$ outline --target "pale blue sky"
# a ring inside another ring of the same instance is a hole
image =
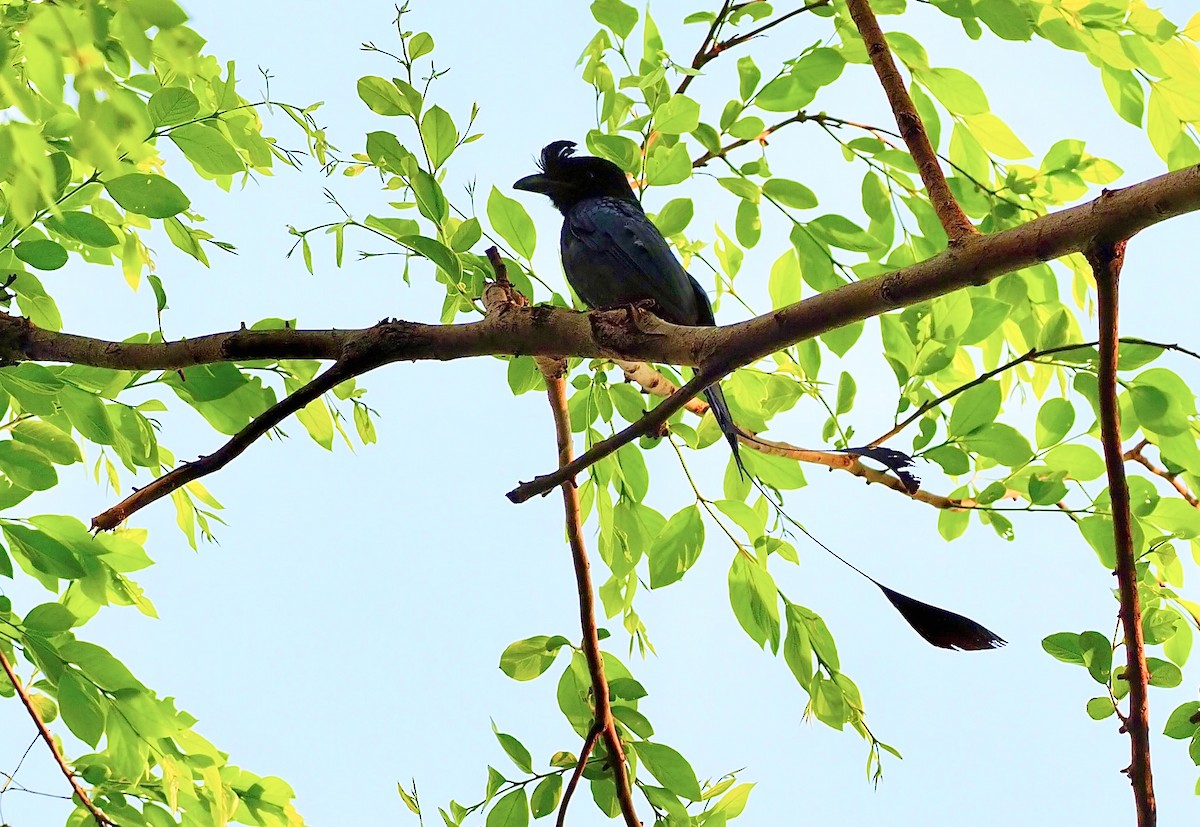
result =
[[[488,717],[529,746],[540,768],[554,751],[580,747],[553,700],[560,664],[536,683],[515,684],[495,667],[506,644],[537,633],[578,637],[575,595],[557,496],[513,507],[503,492],[554,464],[553,434],[544,397],[511,397],[500,361],[392,365],[361,380],[380,417],[378,446],[326,453],[288,423],[293,439],[258,444],[206,485],[226,506],[218,544],[191,553],[163,502],[136,516],[157,565],[139,578],[160,610],[157,622],[114,608],[84,628],[83,636],[108,646],[147,683],[201,719],[196,728],[249,770],[289,780],[311,825],[415,824],[395,793],[395,782],[415,776],[433,825],[436,805],[482,799],[487,763],[517,776],[492,735]],[[906,756],[888,761],[878,790],[864,778],[865,743],[800,719],[805,700],[783,662],[757,650],[731,616],[725,582],[731,551],[713,529],[699,563],[678,586],[639,597],[658,657],[626,661],[651,694],[640,705],[662,741],[685,753],[702,779],[744,767],[743,779],[758,783],[741,823],[960,824],[1133,823],[1132,800],[1123,775],[1129,748],[1113,721],[1091,722],[1082,706],[1100,688],[1080,669],[1055,662],[1039,646],[1046,633],[1112,628],[1111,579],[1066,519],[1028,514],[1010,544],[977,525],[950,546],[937,537],[935,510],[847,477],[809,469],[809,487],[788,496],[789,509],[837,550],[897,589],[969,613],[1010,641],[998,652],[954,653],[929,648],[908,629],[876,591],[805,544],[800,568],[773,569],[785,593],[824,615],[838,639],[843,667],[862,689],[872,730]],[[387,198],[369,181],[281,170],[229,197],[198,182],[186,187],[210,232],[240,248],[205,271],[159,240],[160,270],[169,291],[168,336],[197,335],[269,316],[295,317],[306,327],[360,327],[387,316],[436,321],[440,288],[403,284],[390,257],[333,268],[331,246],[315,248],[316,277],[282,256],[291,243],[284,225],[309,226],[337,217],[320,193],[326,185],[358,216],[383,209]],[[592,121],[592,92],[578,78],[575,59],[595,29],[585,3],[415,2],[410,25],[435,35],[438,65],[452,67],[433,95],[461,123],[475,100],[484,137],[455,158],[449,193],[473,176],[483,197],[494,183],[506,192],[549,139],[581,139]],[[393,73],[385,58],[358,51],[361,41],[394,46],[391,4],[208,0],[188,6],[212,53],[237,62],[247,98],[257,87],[254,66],[270,68],[275,98],[299,104],[325,100],[317,117],[343,152],[361,151],[365,132],[397,126],[369,112],[354,92],[359,75]],[[1144,136],[1112,115],[1095,70],[1081,56],[1036,43],[974,42],[926,7],[882,24],[918,35],[936,65],[965,68],[983,83],[993,107],[1040,157],[1055,140],[1073,136],[1125,168],[1127,184],[1163,171]],[[1131,246],[1125,274],[1124,333],[1194,345],[1195,267],[1186,253],[1200,222],[1189,216],[1143,234]],[[70,331],[117,338],[153,327],[153,296],[128,291],[118,273],[72,262],[54,288]],[[773,172],[808,183],[829,210],[857,210],[861,170],[846,164],[817,131],[798,127],[774,141]],[[1162,824],[1194,823],[1200,812],[1184,744],[1157,737],[1153,749]],[[826,91],[811,109],[887,125],[881,94],[868,67],[853,67],[853,82]],[[889,370],[866,360],[852,363],[860,389],[855,426],[874,434],[890,424],[895,384]],[[29,502],[27,514],[57,510],[85,520],[112,503],[114,496],[87,484],[80,469],[65,492]],[[672,453],[661,447],[648,457],[655,476],[650,502],[669,515],[692,499]],[[186,412],[168,419],[163,442],[183,458],[212,450],[221,440]],[[668,46],[686,63],[703,31],[675,23],[696,6],[671,1],[653,6]],[[521,196],[539,226],[538,271],[558,283],[557,216],[545,202]],[[18,827],[59,822],[62,805],[11,793],[2,798],[4,818]],[[0,766],[9,770],[33,731],[10,703],[0,707]],[[824,29],[803,17],[778,29],[761,48],[783,56],[816,41]],[[824,418],[809,406],[771,432],[794,443],[815,444]],[[727,455],[720,444],[690,459],[703,490],[718,493]],[[1194,662],[1180,690],[1152,692],[1154,732],[1196,685]],[[62,789],[37,745],[20,780],[45,791]],[[721,60],[691,87],[699,99],[730,88],[732,67]],[[787,242],[768,219],[763,242],[746,263],[762,272]],[[713,197],[692,228],[731,223],[732,201]],[[571,810],[571,825],[606,824],[583,790]],[[287,145],[300,145],[285,118],[268,126]],[[1165,12],[1183,24],[1195,4],[1171,1]],[[1170,358],[1162,362],[1197,382],[1195,366]],[[169,155],[168,170],[187,181],[186,163]],[[745,317],[730,303],[721,320]],[[626,655],[619,633],[610,648]]]

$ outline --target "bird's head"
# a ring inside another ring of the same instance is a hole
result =
[[[615,164],[603,158],[574,155],[575,142],[565,141],[552,142],[542,150],[539,162],[540,173],[525,177],[514,183],[514,189],[545,194],[563,214],[582,200],[600,197],[610,197],[637,202],[626,173]]]

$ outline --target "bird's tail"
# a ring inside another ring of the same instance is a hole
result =
[[[719,383],[715,383],[703,391],[717,422],[730,445],[735,462],[743,478],[750,479],[751,477],[744,464],[740,454],[738,439],[738,429],[734,421]]]

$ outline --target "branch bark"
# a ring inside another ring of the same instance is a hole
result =
[[[70,785],[78,803],[88,811],[99,827],[120,827],[100,811],[81,786],[33,703],[27,691],[18,678],[12,665],[4,654],[0,651],[0,665],[34,723],[42,739],[46,744],[63,774]]]
[[[1126,663],[1124,677],[1129,685],[1129,711],[1123,722],[1123,729],[1130,735],[1132,760],[1126,771],[1133,786],[1138,827],[1155,827],[1156,809],[1150,758],[1148,691],[1148,678],[1138,590],[1137,557],[1133,542],[1128,485],[1124,468],[1125,456],[1121,446],[1117,371],[1118,349],[1118,288],[1126,244],[1124,239],[1109,243],[1099,244],[1086,253],[1097,283],[1100,354],[1098,393],[1101,433],[1107,469],[1114,534],[1121,624],[1123,628]]]
[[[948,236],[951,247],[957,246],[978,233],[958,204],[948,185],[926,131],[895,63],[885,37],[867,0],[846,0],[848,9],[862,37],[870,59],[884,89],[902,135],[917,166],[933,207]]]
[[[606,679],[595,614],[595,600],[589,561],[582,535],[582,517],[577,488],[569,477],[561,484],[566,518],[566,531],[575,568],[582,632],[582,646],[592,680],[593,703],[595,710],[595,725],[606,744],[618,801],[627,827],[641,827],[634,805],[624,752],[611,708],[608,683]],[[571,463],[573,447],[566,393],[566,365],[564,361],[543,359],[538,362],[547,385],[547,393],[554,419],[560,467]],[[576,771],[577,776],[586,758],[585,752]]]

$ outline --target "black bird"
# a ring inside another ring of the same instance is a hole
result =
[[[541,172],[516,181],[513,188],[547,195],[564,217],[560,239],[562,264],[567,280],[585,305],[598,309],[616,308],[650,300],[661,318],[678,325],[715,326],[712,306],[702,286],[685,271],[658,230],[645,214],[623,170],[604,158],[574,155],[575,142],[557,140],[543,148],[539,163]],[[966,651],[1001,647],[1005,641],[972,619],[911,598],[888,588],[833,551],[783,511],[782,507],[755,477],[747,472],[739,453],[738,432],[719,384],[714,384],[704,391],[719,426],[730,444],[737,467],[775,507],[783,517],[824,550],[878,587],[918,634],[935,646]],[[884,449],[867,447],[846,450],[881,461],[900,474],[906,486],[915,489],[920,482],[903,468],[912,463],[911,457]]]
[[[513,185],[515,189],[545,194],[564,216],[560,240],[561,256],[565,277],[581,300],[592,309],[609,309],[651,300],[658,316],[676,325],[711,326],[716,324],[711,304],[702,286],[684,270],[665,239],[644,212],[631,187],[626,173],[613,163],[600,157],[574,156],[574,142],[556,141],[543,148],[539,165],[541,172],[521,179]],[[738,432],[719,384],[712,384],[704,392],[715,418],[730,445],[739,471],[749,477],[739,452]]]

